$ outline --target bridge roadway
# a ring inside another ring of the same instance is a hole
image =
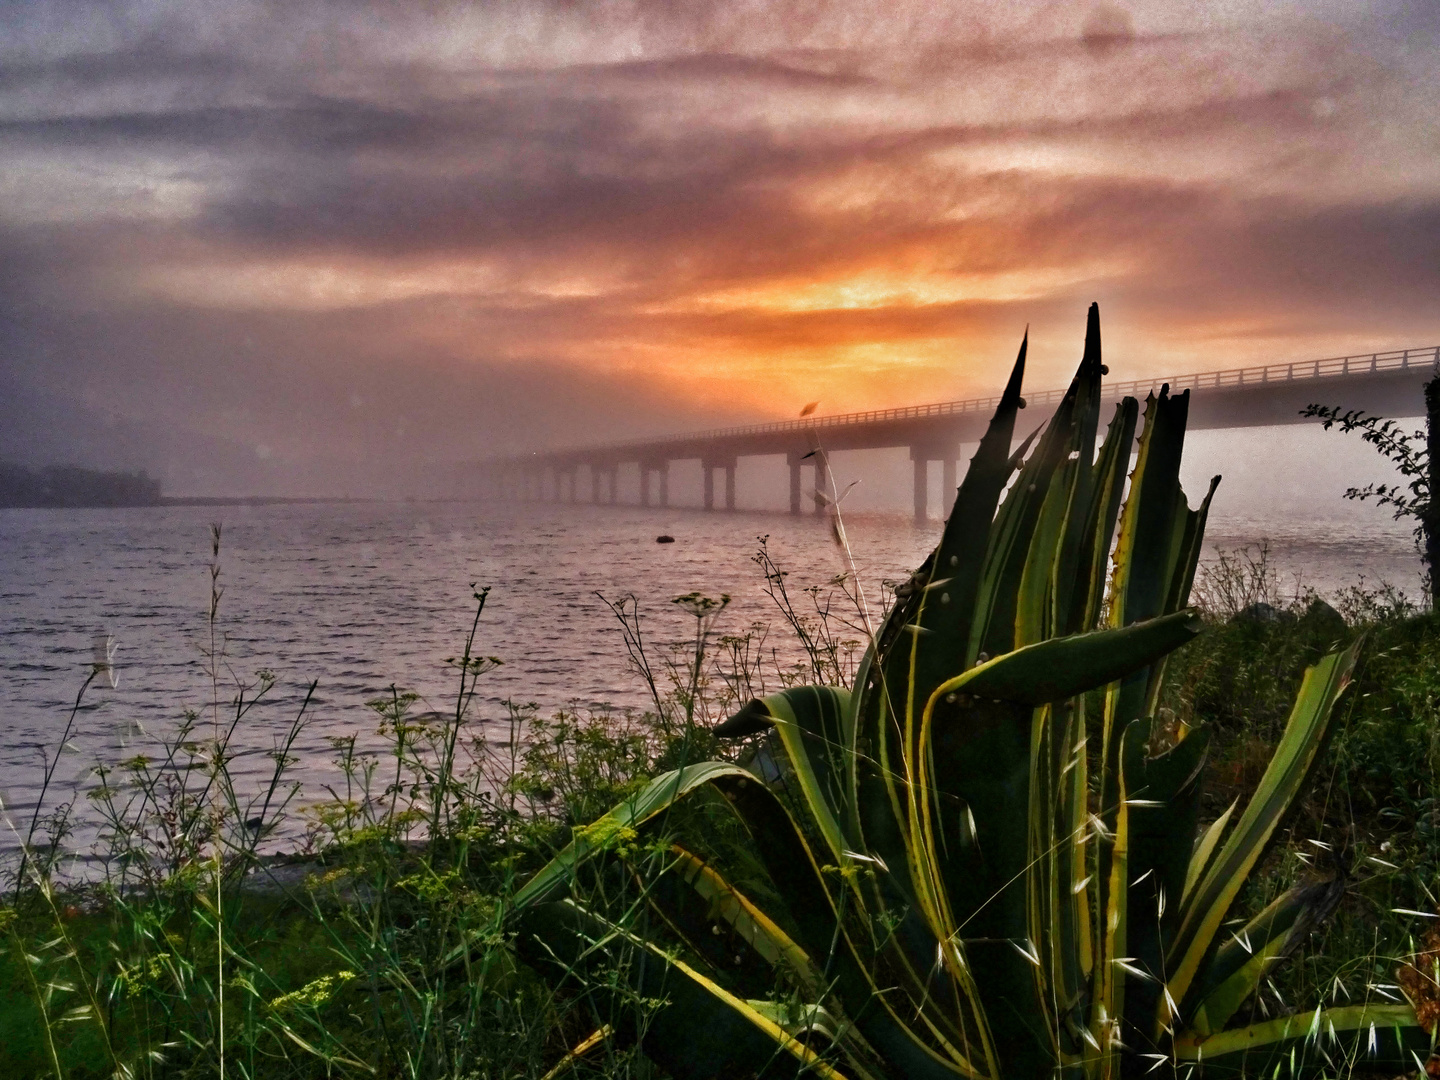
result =
[[[814,468],[816,493],[829,490],[827,453],[842,450],[908,447],[914,466],[914,508],[917,521],[927,517],[928,462],[940,460],[947,501],[953,498],[961,444],[978,442],[1000,398],[990,397],[709,430],[627,442],[531,454],[487,462],[467,471],[470,482],[480,482],[480,494],[490,498],[577,500],[577,474],[583,466],[590,475],[590,502],[617,502],[618,471],[623,464],[639,466],[640,506],[669,505],[668,474],[670,462],[699,459],[702,466],[705,510],[716,509],[715,473],[723,472],[723,508],[734,510],[736,461],[743,456],[784,455],[789,469],[790,513],[802,512],[802,468]],[[1392,417],[1423,415],[1423,384],[1440,370],[1439,346],[1106,384],[1107,400],[1144,396],[1168,383],[1172,393],[1191,390],[1190,429],[1213,429],[1302,423],[1301,411],[1312,401]],[[1058,389],[1026,395],[1027,409],[1021,416],[1022,429],[1029,430],[1051,415],[1066,391]],[[823,512],[824,500],[815,494],[815,513]],[[658,480],[653,499],[651,478]]]

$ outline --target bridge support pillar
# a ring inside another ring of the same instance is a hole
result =
[[[956,500],[957,488],[957,462],[954,457],[948,456],[943,459],[942,474],[942,511],[944,516],[947,520]]]
[[[608,471],[608,501],[610,505],[616,505],[618,497],[618,465],[611,467]]]
[[[591,501],[592,505],[600,503],[600,471],[592,464],[589,468],[590,473],[591,491]]]
[[[923,452],[912,449],[914,520],[918,523],[926,522],[928,515],[928,460]]]
[[[796,515],[801,514],[801,465],[802,455],[792,452],[786,455],[789,475],[790,513]]]
[[[657,487],[658,505],[662,507],[668,506],[668,460],[658,462],[642,462],[640,471],[641,479],[641,507],[648,507],[652,505],[652,496],[650,484],[650,477],[653,472],[657,478]]]
[[[566,471],[567,483],[567,501],[573,505],[577,500],[577,478],[578,468],[574,466]]]
[[[725,510],[734,510],[734,471],[736,463],[736,458],[722,459],[702,459],[703,488],[704,508],[708,511],[715,509],[715,471],[725,470],[724,487]]]

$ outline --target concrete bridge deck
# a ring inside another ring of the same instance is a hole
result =
[[[916,520],[927,517],[928,463],[942,462],[942,490],[953,497],[961,445],[978,442],[1000,398],[990,397],[717,429],[519,456],[482,463],[469,473],[483,495],[495,498],[577,500],[577,475],[582,467],[590,474],[590,501],[616,503],[619,466],[634,463],[640,470],[640,505],[669,505],[668,468],[673,461],[699,460],[702,466],[705,510],[716,509],[715,472],[723,472],[723,506],[735,509],[735,463],[740,456],[785,455],[790,474],[790,513],[801,513],[801,468],[814,468],[816,491],[828,490],[827,452],[908,447],[913,464]],[[1191,389],[1190,429],[1213,429],[1302,423],[1301,411],[1313,401],[1392,417],[1423,415],[1423,385],[1440,367],[1440,346],[1107,383],[1106,400],[1145,396],[1167,383],[1173,393]],[[1029,430],[1049,417],[1066,392],[1061,388],[1028,395],[1022,426]],[[652,475],[658,482],[652,499]]]

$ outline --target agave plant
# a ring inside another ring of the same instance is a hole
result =
[[[1012,453],[1027,348],[1023,343],[1003,397],[965,477],[938,546],[907,584],[864,658],[853,688],[808,686],[751,702],[716,731],[721,737],[759,736],[765,751],[748,766],[706,761],[663,774],[576,838],[514,898],[518,945],[539,966],[558,973],[606,969],[598,994],[637,996],[650,1004],[643,1023],[606,1025],[582,1045],[629,1038],[676,1077],[814,1073],[826,1076],[948,1078],[1288,1075],[1415,1067],[1432,1047],[1407,1003],[1324,1008],[1236,1027],[1237,1014],[1262,981],[1336,903],[1340,882],[1313,882],[1288,892],[1241,928],[1229,921],[1239,893],[1317,764],[1335,701],[1348,682],[1356,645],[1309,668],[1283,736],[1252,799],[1200,830],[1198,817],[1207,732],[1162,730],[1153,719],[1166,656],[1197,633],[1201,620],[1186,606],[1216,478],[1198,510],[1191,510],[1178,480],[1189,394],[1150,396],[1141,421],[1136,399],[1124,398],[1100,439],[1102,367],[1098,310],[1091,306],[1083,358],[1069,391],[1043,432]],[[750,889],[676,838],[666,823],[687,801],[721,797],[769,879]],[[629,890],[575,887],[610,874],[630,882]]]

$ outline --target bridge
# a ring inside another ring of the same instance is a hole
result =
[[[716,429],[601,445],[521,455],[482,463],[469,471],[468,478],[485,498],[578,502],[577,481],[581,468],[589,474],[589,502],[616,504],[620,467],[639,468],[639,505],[669,506],[669,466],[675,461],[698,460],[702,467],[704,509],[717,509],[715,474],[723,473],[723,508],[735,509],[735,468],[739,457],[784,455],[789,471],[790,513],[802,512],[802,469],[814,469],[814,511],[822,513],[829,482],[827,454],[838,450],[908,448],[913,465],[915,519],[927,518],[929,462],[942,462],[942,491],[952,500],[961,445],[978,442],[999,400],[999,396]],[[1106,383],[1106,400],[1145,396],[1168,383],[1172,393],[1192,390],[1188,424],[1192,430],[1302,423],[1301,410],[1314,401],[1391,417],[1423,415],[1423,384],[1440,370],[1440,346]],[[1022,422],[1034,427],[1051,415],[1066,391],[1062,388],[1027,395]]]

